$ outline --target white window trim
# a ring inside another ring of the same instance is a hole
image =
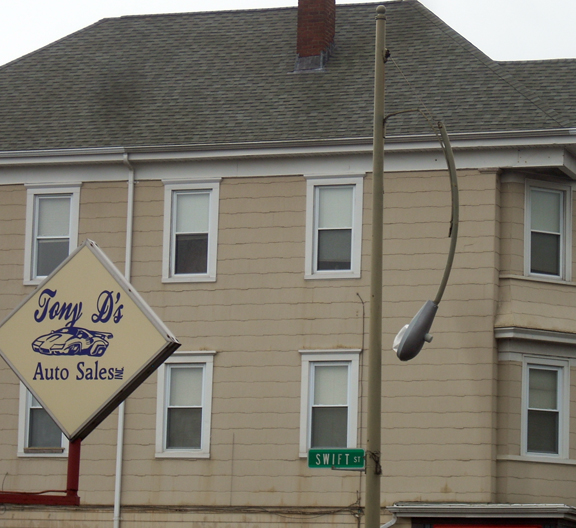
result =
[[[352,349],[336,350],[303,350],[299,351],[301,355],[301,399],[299,457],[307,457],[310,446],[311,405],[310,401],[311,393],[310,388],[311,380],[310,373],[312,363],[332,363],[336,362],[349,363],[348,414],[347,448],[356,448],[358,433],[359,366],[360,350]]]
[[[69,254],[77,247],[78,241],[79,207],[80,201],[79,197],[81,184],[54,184],[50,185],[27,185],[27,192],[26,219],[25,237],[24,266],[24,285],[38,285],[45,277],[33,277],[34,266],[32,261],[34,253],[33,249],[34,241],[34,217],[36,196],[43,195],[68,194],[71,195],[70,211],[70,229]]]
[[[525,193],[524,244],[524,276],[536,277],[551,280],[572,281],[572,186],[534,180],[526,180]],[[552,190],[563,192],[563,217],[561,223],[560,274],[554,275],[535,273],[531,272],[531,189],[537,189]]]
[[[221,178],[205,180],[196,180],[192,182],[184,182],[164,181],[165,190],[164,197],[163,253],[162,274],[162,282],[216,282],[218,225],[219,209],[219,190]],[[173,275],[172,270],[172,246],[173,192],[192,190],[199,191],[203,190],[210,191],[210,201],[207,273],[183,274]]]
[[[306,235],[305,258],[305,279],[327,279],[360,278],[361,272],[362,230],[363,198],[363,176],[329,177],[315,177],[306,177],[307,185],[306,208]],[[338,185],[354,185],[352,231],[351,270],[316,270],[316,226],[315,203],[315,188],[321,186],[334,186]]]
[[[67,457],[68,453],[68,448],[69,442],[63,433],[61,443],[62,451],[57,450],[53,451],[49,448],[45,450],[40,449],[34,450],[28,450],[27,446],[28,428],[29,423],[28,419],[31,400],[31,394],[22,382],[20,383],[19,396],[19,409],[18,432],[17,457]]]
[[[569,459],[569,419],[570,415],[569,411],[570,393],[570,361],[553,359],[547,357],[525,356],[522,359],[522,402],[521,425],[521,453],[523,457],[550,459]],[[528,451],[527,446],[528,402],[528,390],[529,392],[528,373],[530,367],[551,367],[559,372],[559,385],[558,389],[559,395],[559,409],[558,454],[538,453]]]
[[[156,427],[156,458],[210,458],[210,453],[212,392],[214,351],[191,352],[187,351],[182,352],[177,351],[163,364],[158,369]],[[202,420],[201,449],[165,449],[166,390],[166,364],[204,364]]]

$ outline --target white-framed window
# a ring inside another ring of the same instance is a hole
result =
[[[361,273],[363,176],[355,177],[307,177],[306,243],[305,260],[305,278],[359,278]]]
[[[156,435],[156,457],[208,458],[210,454],[210,437],[213,367],[214,352],[175,352],[158,370],[157,420]]]
[[[20,387],[19,422],[18,441],[18,456],[66,456],[68,449],[68,441],[59,428],[47,412],[21,382]]]
[[[25,284],[37,284],[56,269],[77,246],[78,242],[78,230],[80,185],[27,186],[27,202],[25,248],[24,280]]]
[[[566,280],[571,280],[571,226],[572,210],[571,187],[555,184],[540,182],[528,181],[526,186],[525,249],[525,275]]]
[[[216,281],[219,187],[219,179],[208,181],[197,181],[193,183],[165,182],[164,229],[163,282],[198,281]]]
[[[355,448],[357,444],[359,364],[360,350],[327,350],[325,351],[300,351],[302,363],[300,440],[300,456],[305,457],[310,448]]]
[[[522,454],[528,456],[548,456],[568,459],[569,418],[569,361],[525,356],[523,360],[522,429]]]

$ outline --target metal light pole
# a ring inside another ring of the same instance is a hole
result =
[[[385,50],[386,10],[381,4],[376,11],[376,38],[374,94],[373,176],[372,233],[371,276],[371,293],[369,329],[367,412],[366,485],[365,528],[380,528],[380,489],[381,467],[380,463],[381,433],[382,313],[382,262],[383,240],[383,193],[384,133],[384,87],[386,54]]]

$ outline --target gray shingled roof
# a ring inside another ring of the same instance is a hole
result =
[[[522,61],[508,62],[499,62],[500,67],[531,91],[534,95],[545,101],[547,105],[570,122],[572,127],[576,126],[576,59],[558,59],[556,60]]]
[[[288,141],[372,137],[373,76],[375,12],[376,4],[337,5],[336,51],[324,72],[294,74],[297,8],[124,17],[106,19],[0,68],[0,151],[119,146],[201,145],[246,142]],[[426,106],[445,121],[450,132],[480,132],[563,128],[576,125],[574,113],[567,115],[556,105],[549,105],[531,92],[539,85],[522,86],[522,68],[493,62],[415,0],[387,3],[387,45],[393,55],[387,69],[387,112],[419,106],[416,90]],[[427,134],[427,124],[418,115],[406,114],[390,120],[387,135]]]

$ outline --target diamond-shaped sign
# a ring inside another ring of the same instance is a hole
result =
[[[163,323],[93,241],[88,240],[74,252],[22,303],[0,324],[0,354],[71,441],[84,438],[161,364],[180,344]]]

